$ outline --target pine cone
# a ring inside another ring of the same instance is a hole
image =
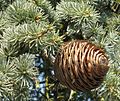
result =
[[[93,44],[88,42],[89,41],[79,40],[75,40],[77,41],[68,42],[61,46],[60,50],[57,55],[56,58],[55,62],[55,66],[54,68],[56,77],[60,82],[61,83],[69,88],[73,90],[84,91],[85,91],[97,88],[102,82],[109,68],[108,64],[108,60],[107,56],[106,56],[104,51],[100,48],[99,48]]]

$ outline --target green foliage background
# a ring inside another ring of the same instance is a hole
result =
[[[39,93],[41,94],[38,101],[87,101],[89,98],[92,101],[120,101],[120,1],[118,0],[0,0],[0,100],[5,99],[5,101],[9,100],[10,101],[30,101],[30,87],[34,86],[34,78],[38,79],[37,78],[39,74],[43,74],[40,78],[44,78],[38,83],[45,86],[39,88]],[[110,68],[107,74],[105,79],[100,87],[89,92],[73,91],[69,89],[58,83],[54,75],[53,71],[54,61],[57,51],[62,43],[68,41],[76,39],[83,40],[88,40],[93,43],[103,48],[104,48],[109,58],[109,64]],[[35,62],[34,60],[37,55],[42,61],[38,70],[35,66]],[[37,87],[34,88],[37,89]]]

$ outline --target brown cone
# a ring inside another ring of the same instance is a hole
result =
[[[84,91],[90,90],[95,88],[99,86],[102,82],[109,68],[108,63],[108,59],[105,53],[102,49],[97,47],[93,44],[88,42],[88,41],[81,40],[78,40],[74,41],[68,42],[61,46],[60,50],[56,57],[54,71],[55,69],[55,74],[57,78],[60,82],[61,83],[69,88],[73,90]]]

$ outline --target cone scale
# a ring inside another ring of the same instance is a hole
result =
[[[103,50],[95,45],[87,41],[81,40],[74,40],[76,41],[67,42],[61,46],[59,51],[57,55],[55,60],[55,64],[54,69],[56,77],[60,82],[62,84],[73,90],[82,91],[86,91],[94,89],[98,87],[102,82],[109,68],[108,63],[108,59]]]

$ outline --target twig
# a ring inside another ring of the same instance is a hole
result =
[[[73,96],[76,92],[72,90],[71,89],[70,95],[68,101],[71,101],[73,97]]]

